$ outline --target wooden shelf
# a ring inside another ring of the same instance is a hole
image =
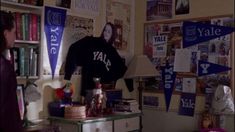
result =
[[[26,10],[24,9],[31,10],[41,10],[42,8],[42,6],[36,6],[27,4],[21,3],[12,2],[4,0],[1,0],[1,6],[13,8],[16,8]]]
[[[40,44],[40,42],[39,41],[35,41],[23,40],[15,40],[15,44]]]

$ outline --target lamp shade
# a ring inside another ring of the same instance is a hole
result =
[[[131,61],[126,72],[124,76],[124,78],[139,78],[148,77],[152,77],[160,75],[159,73],[149,59],[146,55],[138,55],[140,56],[135,56]]]

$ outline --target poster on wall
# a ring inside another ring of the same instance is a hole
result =
[[[106,3],[106,21],[114,24],[117,30],[117,37],[113,45],[121,54],[121,56],[126,56],[126,54],[130,54],[133,46],[133,42],[134,40],[132,39],[133,33],[134,28],[131,28],[131,26],[133,26],[134,19],[133,21],[133,8],[132,3],[134,1],[130,1],[124,2],[120,0],[107,0]],[[127,60],[128,62],[128,59]]]
[[[59,53],[58,58],[57,67],[55,71],[55,75],[64,75],[64,65],[66,56],[70,45],[77,41],[86,36],[92,36],[93,34],[93,26],[94,22],[93,19],[80,17],[77,16],[67,15],[66,18],[63,37],[61,44],[61,49]],[[51,75],[51,73],[49,69],[48,71],[49,64],[44,61],[43,64],[43,75]],[[43,54],[43,59],[47,60],[45,54]],[[74,74],[79,74],[79,73],[78,69]],[[42,51],[44,52],[44,50]]]
[[[73,6],[74,6],[74,8],[77,12],[86,14],[95,15],[95,16],[99,15],[100,11],[100,6],[101,6],[100,2],[102,1],[99,0],[74,0],[74,2],[75,2]]]
[[[147,4],[146,4],[147,6],[146,11],[147,21],[159,20],[164,19],[168,19],[172,17],[172,0],[147,0]]]
[[[190,10],[190,6],[188,5],[190,5],[189,0],[176,0],[175,5],[175,14],[178,15],[184,14],[188,14]]]

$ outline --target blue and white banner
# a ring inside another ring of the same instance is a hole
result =
[[[183,93],[185,92],[181,93],[181,96],[179,110],[179,115],[193,116],[194,115],[195,107],[196,94],[192,93]]]
[[[234,31],[234,28],[222,26],[209,24],[204,24],[200,22],[196,22],[184,21],[183,24],[183,48],[184,48],[206,41],[231,33]]]
[[[166,106],[166,110],[168,111],[169,109],[171,98],[173,90],[175,80],[176,76],[176,74],[173,70],[173,66],[169,66],[169,64],[167,63],[165,64],[167,65],[161,68],[162,72],[162,78],[164,86],[164,91]]]
[[[54,78],[55,71],[57,63],[58,55],[60,49],[61,41],[65,24],[66,12],[66,11],[67,10],[50,7],[45,6],[45,20],[44,22],[45,26],[44,28],[46,36],[48,53],[50,64],[52,74],[52,78]]]
[[[217,64],[212,63],[200,60],[199,59],[198,66],[198,76],[202,76],[212,74],[214,74],[226,71],[231,70],[231,68]]]

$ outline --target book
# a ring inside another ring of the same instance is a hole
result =
[[[20,70],[19,68],[20,72],[20,76],[24,76],[25,75],[24,72],[25,74],[24,69],[24,55],[25,49],[22,47],[20,47],[19,50],[19,58],[20,62],[19,60]]]

